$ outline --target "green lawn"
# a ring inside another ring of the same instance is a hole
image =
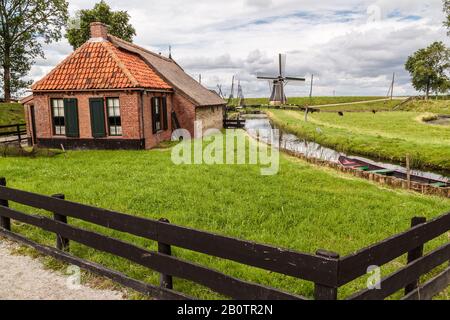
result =
[[[316,113],[308,116],[309,123],[305,123],[303,113],[295,111],[271,110],[267,113],[277,125],[301,137],[315,141],[322,145],[334,148],[338,151],[400,162],[404,162],[407,154],[411,155],[414,167],[450,171],[450,127],[426,124],[419,120],[425,113],[415,112],[379,112],[375,114],[370,112],[360,113],[344,113],[343,118],[336,113]]]
[[[51,158],[0,158],[0,175],[7,178],[9,186],[44,194],[64,193],[69,200],[156,219],[166,217],[173,223],[236,237],[312,253],[321,248],[335,251],[344,255],[407,229],[413,216],[422,215],[432,218],[450,210],[450,199],[424,196],[406,191],[382,188],[370,182],[339,173],[333,170],[313,166],[299,160],[282,155],[279,174],[274,176],[261,176],[259,167],[250,165],[183,165],[177,166],[172,163],[170,150],[154,150],[150,151],[96,151],[72,152]],[[314,284],[180,249],[174,249],[174,255],[212,267],[237,277],[312,297]],[[74,243],[71,247],[74,254],[114,268],[139,279],[157,283],[158,274],[121,259],[95,251]],[[219,298],[204,288],[183,280],[175,279],[175,288],[200,298]],[[14,224],[13,228],[40,242],[52,245],[55,236],[21,224]],[[151,249],[156,249],[153,242],[110,231],[109,234]],[[365,280],[359,280],[344,287],[339,293],[342,297],[365,285]],[[384,272],[395,270],[405,262],[404,257],[384,268]],[[69,223],[98,230],[104,229],[69,219]],[[14,207],[36,213],[36,210],[14,205]]]
[[[22,105],[17,103],[0,103],[0,126],[4,125],[15,124],[23,123],[25,122],[24,115],[24,110]]]
[[[343,103],[347,103],[363,101],[376,100],[385,98],[386,97],[360,96],[350,96],[330,97],[325,97],[314,97],[311,99],[308,97],[292,97],[288,98],[288,104],[303,105],[307,105],[311,106],[329,104]],[[246,98],[245,101],[247,105],[269,105],[269,98]],[[238,99],[233,99],[231,105],[237,106]]]

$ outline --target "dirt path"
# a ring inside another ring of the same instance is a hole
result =
[[[344,103],[330,104],[311,106],[312,107],[316,108],[327,107],[342,106],[353,105],[364,104],[376,102],[388,101],[392,99],[388,98],[384,98],[382,99],[381,99],[365,101],[350,102]],[[406,98],[396,97],[394,97],[393,100],[406,100]]]
[[[74,285],[69,276],[47,270],[43,266],[38,260],[25,256],[15,255],[10,252],[18,246],[0,239],[0,300],[121,300],[123,296],[122,292],[117,291],[93,289],[83,285],[79,286]]]

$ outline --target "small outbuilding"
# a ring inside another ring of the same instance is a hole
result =
[[[149,149],[170,138],[175,129],[186,129],[194,136],[194,121],[202,121],[204,130],[213,128],[222,129],[225,101],[189,76],[171,57],[167,58],[108,34],[106,25],[94,22],[91,26],[91,39],[79,48],[57,66],[46,76],[32,86],[32,95],[20,101],[25,105],[27,128],[31,144],[46,147],[53,147],[97,149]]]

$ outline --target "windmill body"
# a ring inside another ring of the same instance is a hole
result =
[[[282,54],[279,54],[279,76],[270,76],[258,75],[257,79],[264,80],[268,80],[272,82],[272,92],[269,100],[271,105],[283,105],[287,103],[287,98],[285,94],[285,86],[290,82],[305,82],[305,78],[285,76],[286,56]]]

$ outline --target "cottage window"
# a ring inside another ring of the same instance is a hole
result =
[[[121,136],[122,134],[121,118],[120,107],[119,98],[108,98],[107,101],[108,117],[109,131],[111,136]]]
[[[65,135],[66,133],[65,122],[64,101],[63,99],[52,99],[51,102],[52,108],[53,124],[54,134],[57,135]]]
[[[153,133],[157,133],[157,132],[161,131],[161,107],[160,98],[158,97],[154,97],[152,100],[152,119],[153,129]]]
[[[153,132],[154,134],[162,130],[166,130],[168,129],[167,114],[167,107],[166,98],[164,97],[156,97],[152,98],[152,120]]]

